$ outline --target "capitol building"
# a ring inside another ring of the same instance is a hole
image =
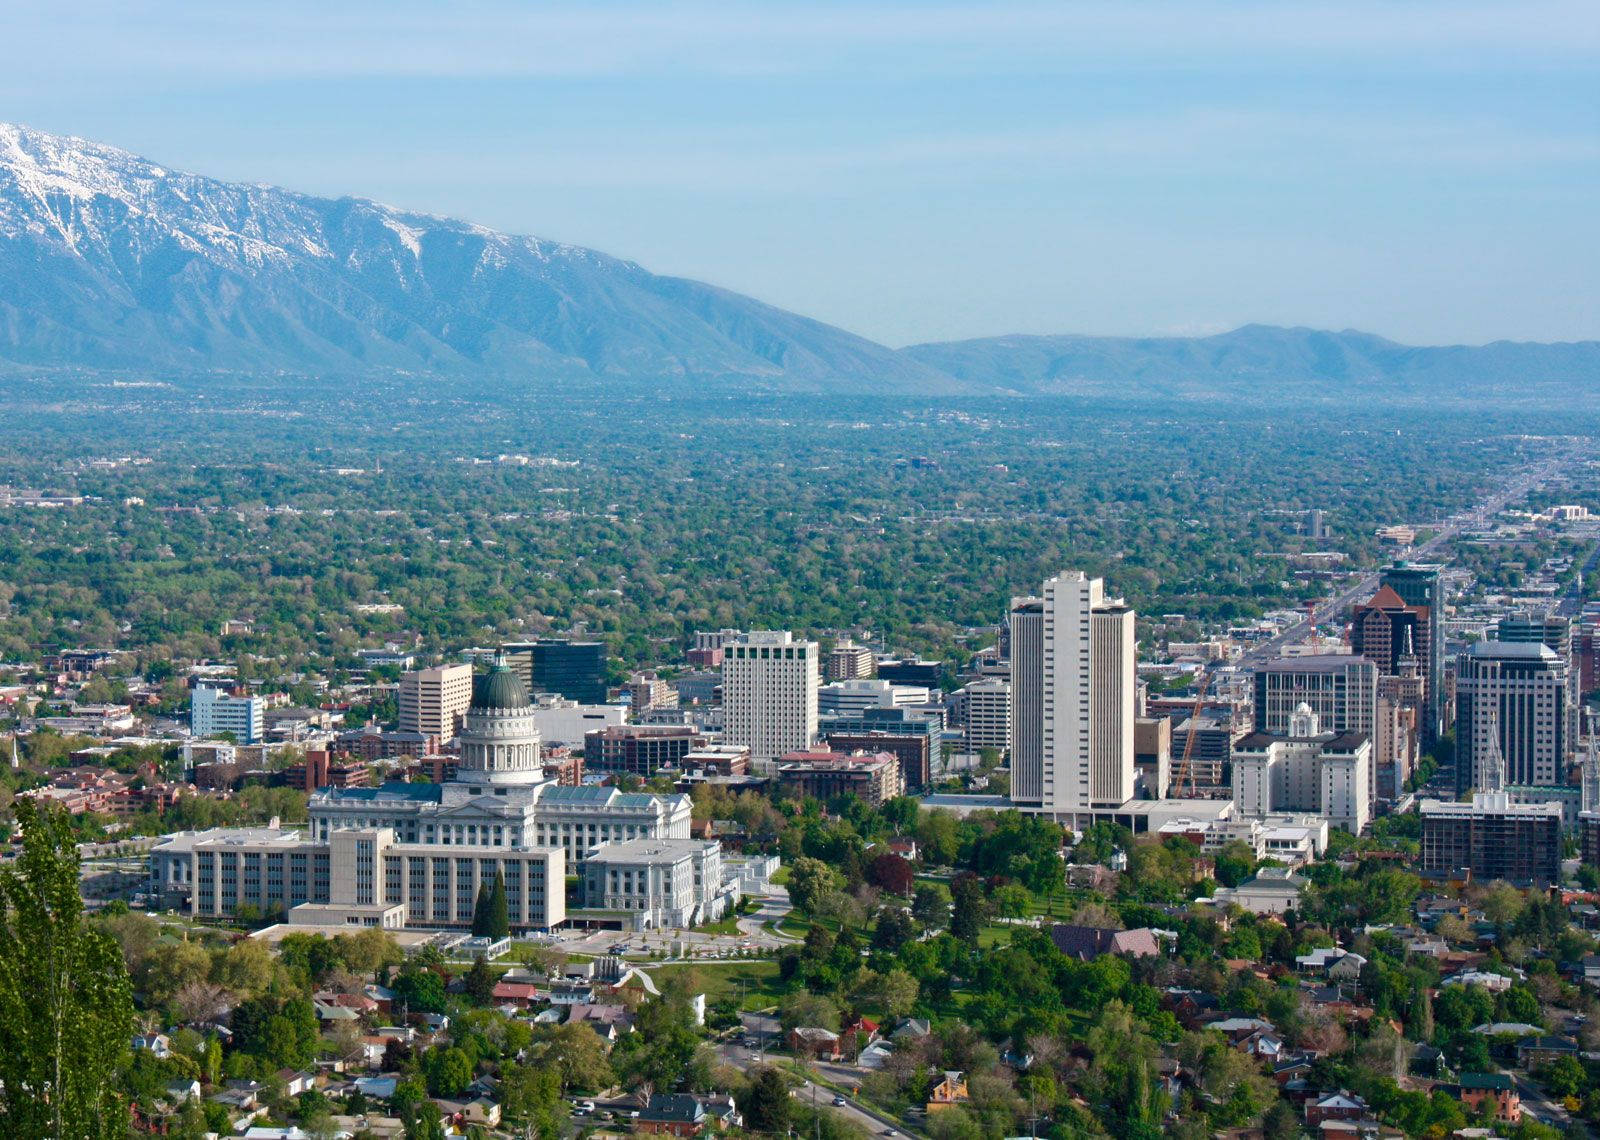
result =
[[[297,925],[470,928],[479,887],[503,875],[512,928],[544,931],[567,922],[565,881],[593,857],[607,865],[608,875],[582,877],[588,918],[633,929],[690,924],[719,917],[738,895],[724,885],[718,844],[690,839],[690,797],[625,792],[610,786],[561,786],[545,775],[533,709],[522,679],[501,660],[474,680],[473,697],[459,733],[460,761],[455,779],[445,783],[388,783],[375,788],[324,788],[310,797],[308,832],[270,828],[219,829],[170,835],[151,850],[151,894],[198,917],[226,917],[247,905],[262,913],[282,908]],[[633,863],[643,859],[638,881],[667,884],[638,897],[601,888],[600,883],[635,882]],[[654,862],[691,868],[693,873],[650,874]]]

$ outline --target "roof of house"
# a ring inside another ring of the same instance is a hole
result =
[[[692,1095],[683,1093],[665,1094],[652,1094],[644,1109],[639,1114],[639,1120],[672,1123],[696,1123],[703,1119],[704,1109],[700,1101]]]
[[[1499,1090],[1510,1090],[1514,1088],[1514,1082],[1509,1075],[1501,1073],[1463,1073],[1460,1078],[1458,1084],[1464,1089]]]

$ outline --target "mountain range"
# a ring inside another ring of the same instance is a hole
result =
[[[184,173],[112,147],[0,123],[0,361],[15,371],[66,368],[157,374],[164,372],[349,376],[413,374],[538,379],[558,376],[620,382],[719,384],[769,391],[925,394],[982,393],[1222,396],[1365,391],[1396,396],[1566,387],[1600,378],[1600,342],[1411,348],[1362,333],[1250,326],[1207,338],[1015,336],[893,348],[703,282],[652,273],[637,264],[584,248],[393,208],[363,199],[313,197],[270,186],[236,184]]]

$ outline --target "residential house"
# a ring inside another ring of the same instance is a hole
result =
[[[171,1039],[164,1033],[134,1035],[131,1041],[131,1048],[135,1050],[146,1050],[159,1059],[166,1059],[172,1057]]]
[[[1516,1046],[1518,1067],[1529,1069],[1546,1065],[1563,1056],[1579,1056],[1579,1046],[1570,1038],[1559,1036],[1536,1035],[1523,1038]]]
[[[1463,1073],[1458,1082],[1458,1098],[1475,1112],[1485,1100],[1492,1101],[1495,1118],[1506,1123],[1520,1123],[1522,1112],[1519,1093],[1511,1076],[1501,1073]]]
[[[931,1089],[925,1108],[927,1113],[932,1114],[968,1102],[970,1098],[968,1086],[963,1073],[956,1071],[945,1071],[942,1080]]]
[[[461,1120],[463,1124],[485,1128],[497,1128],[501,1120],[502,1112],[500,1104],[480,1097],[468,1103],[461,1112]]]
[[[1305,1111],[1306,1124],[1315,1127],[1320,1126],[1325,1121],[1354,1121],[1366,1117],[1371,1113],[1367,1103],[1360,1097],[1345,1090],[1340,1090],[1306,1102]]]
[[[315,1087],[316,1079],[314,1074],[303,1071],[298,1071],[285,1068],[278,1071],[276,1075],[277,1079],[283,1088],[285,1095],[293,1097],[310,1090]]]
[[[1125,954],[1136,957],[1154,956],[1159,954],[1161,949],[1158,937],[1151,928],[1117,931],[1085,926],[1066,924],[1053,924],[1050,931],[1052,941],[1063,954],[1080,961],[1091,961],[1105,954]]]
[[[796,1027],[790,1031],[787,1040],[789,1049],[797,1055],[837,1061],[841,1058],[840,1035],[821,1027]]]
[[[681,1137],[698,1136],[706,1126],[705,1110],[700,1100],[691,1094],[683,1093],[665,1094],[657,1093],[650,1096],[648,1103],[638,1113],[634,1120],[634,1132],[644,1134],[669,1134]]]

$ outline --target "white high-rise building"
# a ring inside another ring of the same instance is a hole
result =
[[[1041,597],[1014,599],[1011,614],[1012,694],[1012,798],[1019,806],[1068,817],[1119,806],[1134,796],[1135,641],[1133,611],[1122,603],[1105,599],[1102,580],[1075,571],[1045,581]]]
[[[993,748],[1003,753],[1010,745],[1012,714],[1011,683],[1005,679],[989,677],[969,683],[965,688],[967,745],[969,749]]]
[[[462,663],[432,667],[403,674],[400,678],[397,695],[399,730],[438,737],[441,742],[453,739],[459,731],[462,718],[471,703],[473,682],[472,665]]]
[[[749,747],[752,763],[766,766],[787,752],[809,749],[818,734],[819,649],[816,642],[796,640],[789,631],[754,631],[723,647],[723,743]]]
[[[265,708],[265,699],[255,696],[237,697],[215,687],[201,685],[193,690],[191,696],[191,734],[197,737],[211,737],[230,732],[238,744],[256,744],[262,740]]]
[[[867,708],[915,708],[929,703],[930,691],[924,686],[898,685],[875,677],[832,682],[821,686],[818,692],[819,713],[823,715],[857,715]]]

